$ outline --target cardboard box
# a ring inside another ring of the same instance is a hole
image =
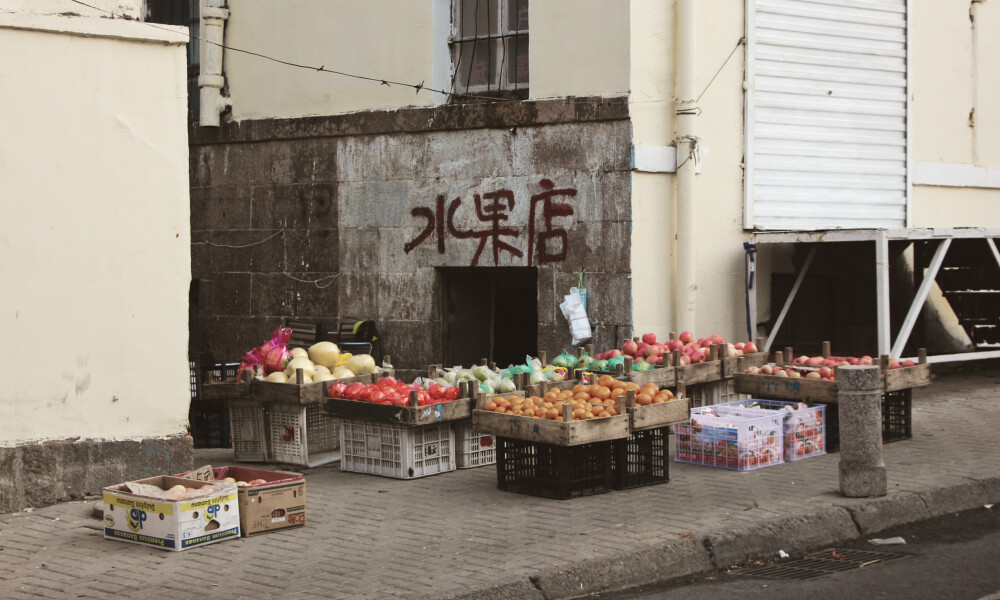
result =
[[[306,493],[304,476],[297,473],[265,470],[235,466],[226,466],[212,469],[217,481],[228,477],[247,482],[263,478],[267,483],[238,488],[241,535],[248,537],[279,530],[304,526],[306,521]]]
[[[243,538],[279,530],[303,526],[306,522],[305,507],[306,501],[304,476],[297,473],[267,470],[237,466],[216,467],[204,466],[180,475],[201,482],[223,480],[230,477],[238,482],[247,483],[263,479],[265,483],[238,487],[238,497],[241,529]]]
[[[215,493],[204,497],[171,501],[164,498],[151,487],[167,490],[176,485],[197,488],[205,484],[201,481],[167,476],[159,476],[107,487],[103,489],[104,513],[104,537],[174,551],[181,551],[203,545],[240,537],[240,518],[236,484],[217,481]]]

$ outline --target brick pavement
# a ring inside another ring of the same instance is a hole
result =
[[[495,467],[489,466],[406,481],[342,472],[334,465],[302,470],[309,484],[308,525],[303,528],[172,553],[102,538],[101,522],[91,517],[93,501],[65,503],[41,509],[0,515],[0,598],[136,598],[160,595],[185,596],[195,580],[208,592],[227,588],[226,597],[337,598],[556,597],[641,583],[648,565],[650,581],[671,575],[651,572],[671,565],[688,571],[712,567],[704,555],[705,542],[721,544],[745,531],[775,555],[784,535],[835,526],[847,511],[861,533],[894,521],[924,518],[986,499],[1000,501],[1000,370],[940,376],[931,386],[914,391],[913,439],[884,446],[891,494],[884,499],[845,499],[839,493],[837,453],[744,473],[670,462],[670,483],[560,502],[496,490]],[[196,463],[233,464],[229,451],[196,451]],[[785,551],[805,550],[809,534],[782,547]],[[734,552],[719,545],[717,560]]]

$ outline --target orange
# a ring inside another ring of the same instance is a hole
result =
[[[608,416],[615,416],[619,415],[615,407],[610,407],[606,409],[606,412]]]
[[[612,376],[608,375],[601,375],[597,380],[597,384],[602,386],[609,387],[613,385],[616,380]]]
[[[483,408],[488,411],[494,411],[497,409],[497,405],[493,400],[486,402]]]
[[[607,387],[603,386],[598,386],[596,391],[593,395],[597,398],[601,400],[605,400],[609,398],[611,394],[611,390]]]

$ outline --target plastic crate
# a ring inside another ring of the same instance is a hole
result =
[[[496,464],[496,440],[493,434],[479,432],[474,430],[470,422],[452,423],[456,447],[456,467],[462,469]]]
[[[669,426],[633,432],[628,438],[613,441],[612,468],[612,488],[620,490],[669,482]]]
[[[912,438],[912,389],[906,389],[884,393],[882,400],[882,430],[883,444]]]
[[[758,407],[763,411],[779,411],[783,419],[784,461],[794,461],[827,454],[826,405],[818,404],[808,407],[798,402],[750,398],[752,399],[732,402],[722,405],[753,408]]]
[[[744,400],[750,398],[748,394],[739,393],[735,391],[734,382],[731,378],[723,380],[690,385],[686,387],[685,392],[691,408],[708,406]]]
[[[270,461],[314,467],[336,461],[339,457],[338,421],[330,416],[320,404],[303,405],[272,402],[268,406],[270,426],[269,447]]]
[[[341,447],[341,471],[371,474],[402,479],[410,479],[452,471],[456,470],[455,439],[449,422],[415,427],[410,426],[343,419],[340,425]]]
[[[258,401],[229,401],[229,409],[230,427],[234,460],[239,461],[264,462],[269,460],[264,405]]]
[[[194,448],[231,448],[230,427],[228,409],[223,403],[192,402],[189,409],[189,426]]]
[[[554,499],[565,499],[608,492],[612,484],[612,441],[605,441],[573,446],[561,446],[501,437],[497,437],[497,472],[498,488],[507,491]]]
[[[730,406],[712,406],[692,409],[691,423],[675,425],[675,462],[704,465],[741,471],[752,470],[783,463],[782,420],[780,415],[763,414],[759,409],[746,409]]]

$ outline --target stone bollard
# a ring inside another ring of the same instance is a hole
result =
[[[883,496],[887,494],[887,482],[885,465],[883,460],[881,398],[881,372],[878,366],[846,366],[837,368],[836,378],[838,389],[840,448],[839,479],[841,492],[848,497],[862,497]]]

